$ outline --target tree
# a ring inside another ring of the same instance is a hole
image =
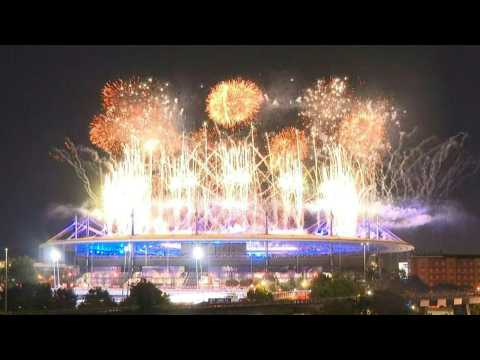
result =
[[[50,304],[52,296],[50,287],[46,284],[37,284],[25,283],[9,287],[8,292],[8,308],[10,311],[27,310],[46,310]]]
[[[247,299],[250,301],[258,303],[263,303],[272,302],[273,300],[273,294],[266,289],[265,287],[259,286],[254,289],[250,289],[247,293]]]
[[[88,293],[85,297],[84,302],[79,305],[79,309],[84,310],[90,310],[111,308],[117,306],[110,295],[107,290],[104,290],[100,287],[95,287],[97,288],[90,289]]]
[[[296,289],[294,288],[300,287],[298,281],[296,281],[294,277],[290,277],[288,281],[279,285],[280,289],[284,291],[290,291]]]
[[[471,315],[480,315],[480,304],[471,304],[469,305],[470,309]]]
[[[139,311],[144,312],[149,312],[155,309],[166,309],[170,303],[168,296],[160,290],[153,284],[145,279],[141,279],[137,284],[132,286],[130,290],[130,294],[126,300],[124,301],[123,305],[136,307]]]
[[[75,309],[77,302],[77,297],[72,289],[58,288],[60,289],[55,290],[53,296],[51,306],[54,309]]]
[[[351,299],[344,299],[340,300],[335,300],[325,303],[322,313],[328,315],[352,315],[358,313],[356,306],[355,301]]]
[[[253,282],[254,285],[259,286],[271,292],[274,292],[278,290],[279,286],[279,282],[275,275],[271,273],[264,273],[262,280],[256,279]]]
[[[360,313],[379,314],[383,315],[386,314],[391,314],[395,315],[408,314],[410,311],[406,301],[403,297],[390,291],[387,290],[383,291],[378,291],[374,293],[372,297],[362,297],[358,302],[358,309]]]
[[[239,282],[237,280],[233,279],[227,279],[225,283],[225,286],[230,287],[235,287],[239,285]]]
[[[240,286],[242,287],[246,287],[250,286],[253,282],[253,280],[249,278],[245,279],[240,280]]]
[[[410,295],[412,294],[417,295],[415,294],[420,294],[428,292],[430,289],[428,285],[424,283],[421,279],[416,276],[413,276],[405,280],[401,280],[401,285],[403,289],[402,294]]]
[[[34,289],[33,308],[36,309],[41,310],[45,310],[51,305],[52,299],[52,292],[49,284],[35,284],[34,286],[33,284]],[[26,286],[31,286],[33,285],[23,285]]]
[[[459,286],[454,284],[448,283],[440,283],[432,288],[433,291],[440,292],[454,292],[463,291],[469,289],[469,287],[467,286]]]
[[[343,276],[339,275],[332,278],[327,277],[322,274],[314,279],[311,285],[311,295],[313,299],[336,297],[344,297],[353,296],[359,293],[359,288],[355,281],[349,279]]]
[[[19,257],[13,258],[9,267],[9,280],[14,283],[19,284],[32,284],[37,283],[37,276],[36,272],[34,268],[34,260],[29,257],[25,256],[21,256]]]

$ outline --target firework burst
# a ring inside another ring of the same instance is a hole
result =
[[[90,139],[92,144],[115,156],[121,155],[123,151],[122,144],[126,142],[126,138],[125,134],[121,132],[122,128],[116,125],[116,124],[113,120],[102,114],[94,117],[90,124]]]
[[[347,78],[334,78],[330,80],[321,79],[317,81],[314,87],[306,90],[302,98],[302,102],[300,115],[307,120],[311,128],[315,128],[321,137],[325,140],[334,141],[337,133],[340,123],[351,111],[352,97],[348,89],[347,82]]]
[[[115,154],[122,146],[131,142],[133,138],[142,141],[149,141],[156,138],[164,148],[170,151],[178,150],[180,146],[180,137],[176,129],[178,125],[183,109],[179,108],[177,99],[171,100],[167,93],[169,83],[158,83],[150,79],[143,81],[137,78],[127,81],[119,80],[107,84],[102,91],[104,113],[95,116],[91,123],[90,138],[92,143],[108,153]]]
[[[278,167],[280,162],[288,157],[298,158],[300,160],[304,160],[308,154],[308,147],[305,132],[291,127],[284,129],[272,137],[270,147],[270,152],[272,159],[272,167]]]
[[[177,128],[182,112],[177,103],[168,96],[168,84],[147,80],[118,81],[107,84],[102,92],[104,112],[94,117],[90,125],[91,142],[111,155],[103,160],[95,153],[66,142],[65,149],[56,149],[52,155],[73,167],[93,203],[102,202],[103,218],[110,233],[129,233],[134,213],[136,227],[140,233],[189,232],[193,229],[208,232],[263,232],[267,223],[271,232],[305,232],[305,215],[317,215],[317,225],[330,224],[329,235],[354,236],[362,233],[381,207],[376,205],[407,199],[428,199],[445,196],[456,187],[462,177],[478,170],[478,161],[463,157],[465,134],[436,145],[427,139],[416,146],[405,148],[406,137],[401,136],[398,149],[392,149],[389,139],[398,124],[397,111],[384,99],[366,100],[352,94],[348,89],[346,79],[334,78],[330,80],[320,80],[298,101],[302,108],[301,115],[308,120],[308,126],[289,127],[277,132],[264,124],[266,137],[251,123],[265,100],[262,93],[255,83],[239,79],[218,83],[208,96],[207,113],[216,126],[203,126],[189,135],[179,135]],[[96,193],[90,174],[102,179],[102,196]]]
[[[252,121],[259,110],[264,100],[261,89],[256,84],[250,81],[239,79],[224,81],[216,85],[211,91],[207,99],[207,112],[210,119],[220,126],[226,128],[233,128],[241,124],[244,124]]]
[[[376,162],[380,161],[382,157],[391,147],[387,131],[391,128],[391,125],[398,125],[396,111],[387,101],[357,101],[348,117],[340,124],[338,142],[341,145],[353,156],[360,160],[371,162]]]

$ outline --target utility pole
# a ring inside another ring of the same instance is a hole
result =
[[[145,245],[145,266],[148,266],[148,247],[149,246]]]
[[[366,245],[367,244],[363,243],[363,266],[364,270],[363,268],[364,274],[364,280],[366,283]]]
[[[253,258],[252,256],[254,255],[250,254],[250,270],[252,281],[253,284],[253,277],[254,279],[253,270]]]
[[[333,224],[334,218],[333,211],[331,211],[330,214],[330,236],[333,236]]]
[[[266,241],[266,257],[265,270],[267,274],[268,272],[268,238]],[[265,212],[265,235],[268,235],[268,214],[266,209]]]
[[[329,257],[330,261],[330,269],[332,274],[333,274],[334,268],[333,250],[333,246],[331,243],[330,246],[330,253]]]
[[[268,235],[268,214],[266,210],[265,213],[265,235]]]
[[[5,310],[4,308],[6,314],[8,310],[8,248],[5,248],[5,300],[4,304]]]
[[[333,250],[333,246],[331,242],[330,244],[330,268],[332,275],[333,273],[334,269]],[[332,210],[330,213],[330,236],[333,237],[333,229],[334,215]]]
[[[338,261],[339,259],[338,268],[339,266],[339,270],[341,273],[342,265],[342,249],[340,248],[338,257],[339,255]]]
[[[90,218],[91,217],[87,216],[87,220],[86,223],[87,227],[86,231],[87,233],[87,237],[91,236],[90,235]]]
[[[166,262],[168,275],[170,278],[169,262],[169,252],[168,247],[165,251],[166,258]]]
[[[75,239],[79,238],[78,237],[78,218],[76,214],[75,216]]]
[[[266,265],[265,270],[267,274],[268,272],[268,240],[266,240],[266,263],[265,263]]]
[[[195,235],[198,235],[198,212],[196,208],[195,213]]]
[[[197,257],[195,257],[195,261],[196,277],[196,287],[198,290],[199,284],[198,269],[198,261]]]
[[[380,280],[382,277],[382,266],[380,253],[377,247],[377,259],[378,273]]]
[[[134,228],[134,209],[132,209],[131,217],[132,219],[131,235],[132,236],[134,236],[135,233]]]

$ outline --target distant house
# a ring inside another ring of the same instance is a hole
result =
[[[454,310],[451,308],[428,308],[426,312],[427,315],[454,315]]]
[[[480,291],[480,255],[473,256],[471,255],[443,255],[439,256],[413,256],[410,260],[409,266],[411,275],[420,278],[426,284],[432,287],[444,284],[448,284],[460,287],[468,287]]]

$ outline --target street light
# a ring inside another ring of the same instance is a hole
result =
[[[147,245],[143,246],[145,247],[145,266],[148,266],[148,249]]]
[[[301,285],[304,289],[308,288],[309,284],[309,281],[307,279],[303,279],[301,283]]]
[[[58,263],[61,257],[60,253],[56,248],[52,249],[50,253],[50,257],[53,263],[53,270],[54,284],[54,288],[60,287],[59,286],[60,280]]]
[[[253,255],[254,254],[250,253],[250,271],[252,282],[253,282],[254,275],[253,274]]]
[[[5,300],[4,304],[5,310],[4,308],[6,314],[7,312],[8,306],[8,248],[5,248]]]
[[[198,261],[202,259],[203,257],[203,252],[202,248],[197,246],[193,250],[193,256],[195,260],[196,276],[196,282],[197,288],[199,287],[198,268]]]
[[[127,252],[128,254],[131,250],[131,244],[129,244],[124,247],[124,273],[128,272],[127,271]]]

